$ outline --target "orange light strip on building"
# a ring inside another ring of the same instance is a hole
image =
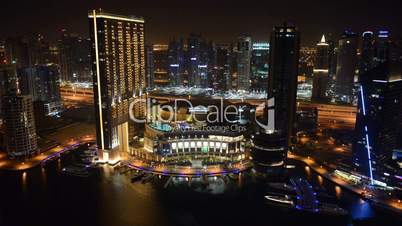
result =
[[[98,41],[97,32],[96,10],[93,10],[93,17],[92,15],[94,22],[94,32],[95,50],[96,66],[97,80],[98,100],[99,115],[100,119],[101,145],[102,150],[104,150],[104,146],[103,127],[102,106],[101,95],[101,90],[100,85],[101,87],[100,78],[99,59]]]

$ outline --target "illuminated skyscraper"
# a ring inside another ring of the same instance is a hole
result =
[[[375,41],[375,47],[374,60],[376,64],[384,63],[384,62],[389,60],[389,54],[391,42],[389,35],[389,31],[383,30],[379,31],[378,30],[377,38]]]
[[[15,64],[11,65],[12,64],[8,65],[0,65],[0,115],[4,114],[3,113],[2,108],[3,110],[2,100],[3,102],[2,97],[8,95],[12,94],[16,94],[18,91],[18,85],[16,71],[16,66]]]
[[[187,59],[188,83],[189,86],[194,86],[206,88],[209,84],[208,77],[208,47],[207,43],[203,37],[199,34],[191,33],[188,39],[187,48]]]
[[[169,43],[168,53],[169,73],[169,77],[170,85],[173,86],[177,86],[184,85],[184,78],[185,62],[184,48],[184,44],[182,39],[177,40],[179,41],[174,40]]]
[[[78,82],[87,82],[91,81],[92,74],[90,64],[91,66],[90,47],[90,40],[81,37],[75,34],[69,34],[66,30],[62,30],[61,38],[58,42],[59,53],[60,57],[60,62],[61,80],[65,81]]]
[[[374,37],[373,32],[369,31],[365,31],[362,35],[361,54],[359,68],[359,74],[361,75],[368,71],[373,65],[374,51]]]
[[[329,61],[328,57],[329,51],[329,45],[326,41],[324,35],[323,35],[320,42],[316,44],[316,51],[317,51],[314,64],[313,77],[313,86],[312,99],[318,100],[322,100],[326,98],[326,93],[328,82],[329,77],[328,76],[328,71]]]
[[[271,32],[270,51],[270,68],[268,86],[268,96],[267,105],[265,109],[265,115],[264,119],[266,128],[261,128],[260,121],[256,122],[258,126],[251,140],[251,152],[255,169],[264,174],[281,174],[283,168],[286,164],[286,158],[289,145],[293,130],[296,111],[296,102],[297,80],[299,56],[300,44],[300,36],[298,31],[295,26],[290,26],[285,23],[284,26],[278,26]]]
[[[92,55],[94,76],[93,80],[94,84],[94,97],[96,117],[97,137],[98,148],[102,150],[100,158],[107,162],[113,163],[119,160],[119,151],[129,151],[129,116],[130,104],[135,100],[142,97],[145,87],[145,54],[144,31],[144,20],[141,18],[116,15],[105,12],[101,10],[94,10],[89,12],[90,35],[92,42]],[[137,118],[144,118],[144,107],[143,103],[136,103],[134,107],[133,115]]]
[[[385,54],[380,54],[376,56],[383,56],[375,59],[371,68],[365,72],[361,74],[359,82],[360,83],[358,107],[355,130],[356,138],[353,146],[355,166],[364,174],[374,179],[378,179],[382,180],[383,174],[395,174],[399,175],[399,167],[392,166],[392,154],[394,150],[402,148],[402,62],[401,42],[397,41],[392,41],[385,37],[378,38],[385,38],[386,42],[380,41],[384,46],[379,48],[384,50]]]
[[[369,70],[361,77],[360,84],[360,88],[358,108],[358,112],[356,118],[356,128],[355,126],[356,139],[353,145],[355,166],[363,173],[367,176],[375,179],[378,174],[382,176],[385,169],[384,165],[391,160],[393,150],[401,147],[402,144],[400,140],[402,133],[402,81],[400,71],[399,78],[395,78],[391,73],[389,66],[389,62],[385,62]]]
[[[230,44],[217,44],[216,47],[216,64],[212,87],[217,90],[223,90],[221,91],[227,90],[231,88],[231,55],[232,49]]]
[[[153,44],[146,44],[145,48],[146,66],[146,75],[147,83],[146,81],[147,88],[151,89],[154,88],[154,81],[155,77],[154,72],[154,63]]]
[[[3,106],[6,134],[7,153],[10,158],[14,158],[23,159],[28,158],[37,153],[38,149],[37,142],[33,104],[31,97],[26,95],[11,95],[3,97],[2,102]]]
[[[34,102],[38,102],[38,106],[40,106],[45,110],[44,114],[49,115],[54,115],[59,113],[62,107],[61,100],[60,92],[59,75],[58,69],[56,65],[39,65],[31,67],[22,68],[18,70],[19,87],[23,95],[31,95]],[[34,111],[37,112],[37,109]]]
[[[241,36],[238,38],[237,45],[237,90],[243,90],[248,91],[250,88],[251,83],[250,82],[250,74],[251,70],[250,66],[251,60],[252,46],[251,37],[247,36]]]
[[[255,42],[257,43],[253,43],[252,47],[251,66],[251,78],[250,76],[251,84],[251,89],[254,90],[263,91],[267,92],[268,80],[268,73],[269,47],[269,43],[265,42]]]
[[[31,157],[38,151],[33,104],[31,96],[21,95],[18,86],[16,69],[16,65],[5,65],[0,67],[0,75],[2,92],[4,92],[4,96],[2,96],[2,110],[5,127],[6,140],[6,148],[9,158],[24,159]]]
[[[356,33],[349,31],[345,31],[338,43],[338,53],[337,62],[336,79],[335,86],[336,94],[340,100],[347,102],[351,102],[352,98],[354,82],[354,78],[357,67],[357,37]]]
[[[268,99],[275,98],[275,130],[281,132],[287,139],[286,145],[289,142],[292,135],[294,120],[296,112],[296,102],[297,80],[300,43],[300,36],[298,31],[295,26],[290,26],[285,23],[284,26],[275,27],[273,32],[271,32],[270,51],[270,68],[268,86]]]
[[[168,45],[155,44],[154,46],[153,44],[153,50],[154,70],[154,74],[155,78],[153,81],[153,85],[156,86],[161,87],[169,85],[168,66],[168,56],[167,58],[168,52]]]

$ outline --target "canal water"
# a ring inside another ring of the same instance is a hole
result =
[[[267,189],[266,184],[253,176],[252,171],[243,173],[239,180],[212,178],[208,186],[197,181],[171,180],[170,186],[164,187],[168,178],[164,177],[155,177],[149,182],[144,184],[140,182],[130,183],[130,172],[121,175],[111,167],[105,166],[95,170],[90,177],[86,178],[67,176],[60,173],[62,167],[71,164],[73,157],[71,153],[62,156],[60,160],[56,160],[43,167],[39,167],[23,172],[0,172],[0,226],[171,226],[249,226],[326,225],[352,225],[356,226],[365,225],[401,225],[396,217],[380,213],[372,208],[369,203],[331,183],[313,172],[303,164],[294,162],[296,168],[289,170],[286,180],[290,177],[302,177],[308,179],[313,186],[329,194],[329,198],[351,212],[351,217],[343,222],[332,219],[321,219],[314,217],[299,216],[270,207],[264,203],[263,196]]]

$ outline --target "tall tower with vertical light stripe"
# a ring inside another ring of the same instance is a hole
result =
[[[94,94],[96,119],[97,143],[100,150],[100,159],[106,162],[113,163],[117,162],[120,157],[120,151],[129,152],[129,105],[137,98],[142,98],[143,92],[146,87],[145,82],[145,62],[144,19],[137,17],[116,15],[100,10],[93,10],[88,13],[90,35],[92,42],[92,51]],[[134,115],[139,116],[144,114],[143,104],[134,106]]]

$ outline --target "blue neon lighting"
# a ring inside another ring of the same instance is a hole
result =
[[[363,113],[364,117],[366,114],[365,106],[364,99],[364,93],[363,88],[364,87],[360,86],[360,89],[361,93],[360,91],[362,103]]]
[[[373,186],[374,182],[372,171],[371,159],[370,144],[368,135],[366,132],[366,145],[368,156],[369,167],[370,175],[370,181]]]
[[[381,38],[387,38],[390,36],[388,34],[390,33],[387,31],[379,31],[379,33],[378,37]]]
[[[368,128],[366,125],[365,127],[366,135],[365,133],[366,140],[366,144],[368,159],[369,166],[370,178],[370,182],[373,186],[374,182],[372,171],[371,156],[370,145],[368,133]],[[365,104],[364,95],[363,86],[360,86],[361,102],[362,102],[363,114],[365,117],[366,113]]]

